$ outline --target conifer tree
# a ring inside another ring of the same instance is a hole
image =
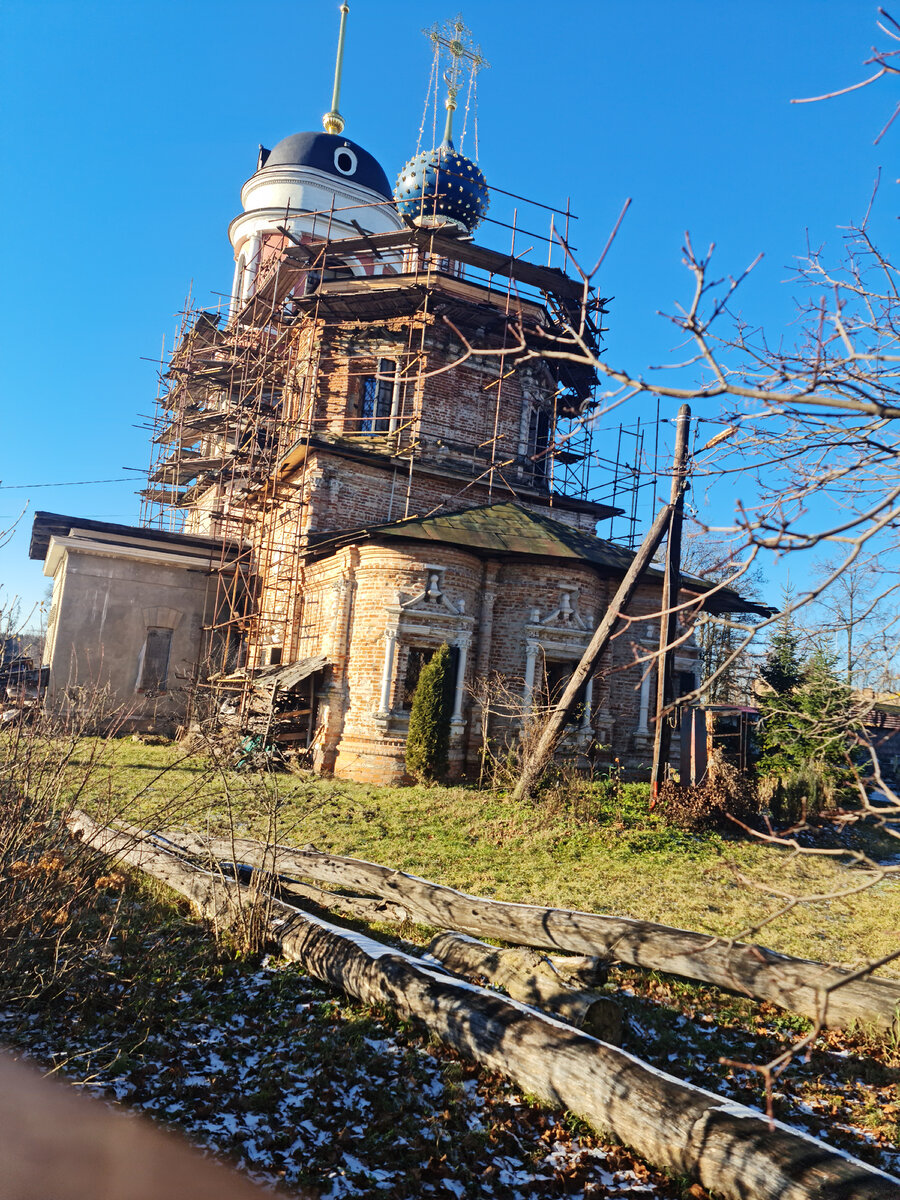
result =
[[[799,639],[795,625],[789,612],[784,612],[781,616],[764,663],[760,670],[762,678],[778,696],[788,695],[802,683],[805,670],[805,664],[799,650]]]
[[[834,657],[818,646],[805,662],[798,655],[796,634],[787,626],[776,635],[763,675],[773,690],[760,701],[761,720],[759,734],[761,752],[757,765],[759,773],[769,781],[771,811],[777,820],[793,822],[852,797],[848,768],[857,755],[857,733],[862,726],[854,713],[851,689],[839,678]],[[785,690],[775,690],[776,680]]]
[[[418,781],[429,782],[443,777],[448,770],[451,714],[450,689],[450,670],[452,658],[449,646],[444,642],[422,669],[413,697],[405,755],[406,767]]]

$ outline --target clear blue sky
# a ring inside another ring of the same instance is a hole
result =
[[[38,488],[32,485],[120,478],[148,463],[148,437],[141,424],[152,408],[156,382],[153,363],[190,286],[201,305],[230,287],[233,266],[225,227],[239,209],[239,188],[255,167],[257,146],[318,124],[329,104],[338,13],[336,0],[301,0],[297,3],[175,0],[5,0],[0,228],[3,232],[1,525],[26,506],[129,523],[138,517],[136,482]],[[886,168],[875,228],[895,238],[897,136],[871,145],[896,100],[896,85],[883,84],[825,104],[792,106],[788,100],[856,82],[877,33],[876,4],[857,0],[607,0],[565,5],[527,0],[491,0],[463,11],[492,66],[479,83],[480,163],[491,184],[557,205],[571,195],[580,254],[593,262],[627,196],[634,202],[605,268],[600,290],[615,297],[609,316],[609,359],[639,369],[665,358],[676,339],[657,313],[689,293],[679,251],[686,228],[700,245],[715,240],[722,271],[738,272],[762,249],[767,257],[742,296],[746,317],[777,331],[793,316],[792,261],[810,241],[840,243],[837,227],[863,215],[878,166]],[[391,178],[415,148],[432,57],[421,27],[455,15],[457,1],[351,0],[342,101],[348,135],[375,153]],[[29,514],[0,556],[1,595],[39,599],[47,583],[27,555]]]

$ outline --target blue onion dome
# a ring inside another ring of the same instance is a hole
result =
[[[312,167],[325,173],[366,187],[386,198],[390,198],[390,186],[384,170],[374,157],[360,145],[340,135],[312,131],[298,133],[283,139],[270,151],[262,151],[259,169],[282,167]]]
[[[439,147],[416,155],[402,168],[392,196],[401,215],[408,217],[417,225],[425,227],[455,226],[469,232],[479,224],[489,208],[488,188],[484,175],[475,163],[457,152],[451,140],[446,139]]]

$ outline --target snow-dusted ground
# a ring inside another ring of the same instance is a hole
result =
[[[101,984],[42,1007],[0,1012],[0,1041],[15,1045],[46,1069],[58,1069],[87,1091],[115,1100],[183,1131],[194,1143],[234,1161],[258,1181],[288,1188],[301,1184],[332,1200],[355,1196],[493,1198],[500,1200],[582,1196],[650,1200],[706,1196],[697,1186],[687,1193],[622,1148],[605,1143],[570,1114],[548,1111],[501,1079],[479,1070],[413,1027],[349,1002],[289,964],[219,964],[207,950],[192,957],[189,940],[206,947],[201,929],[184,925],[174,939],[189,944],[185,956],[150,982],[134,962],[154,964],[154,936],[131,952],[130,967],[114,954],[95,963]],[[763,1105],[761,1078],[752,1070],[789,1044],[803,1024],[771,1007],[621,969],[614,976],[627,1017],[625,1047],[656,1066],[744,1104]],[[774,1115],[890,1172],[900,1174],[900,1051],[857,1035],[823,1036],[809,1060],[798,1060],[776,1081]]]
[[[101,1014],[49,1029],[45,1017],[0,1013],[0,1040],[28,1045],[28,1056],[46,1068],[59,1067],[86,1090],[115,1100],[184,1131],[193,1142],[234,1160],[255,1179],[272,1184],[314,1186],[327,1200],[363,1196],[501,1197],[511,1199],[581,1196],[659,1200],[677,1195],[667,1181],[615,1146],[604,1146],[574,1119],[546,1112],[496,1078],[489,1078],[392,1020],[377,1022],[292,966],[264,965],[263,969],[231,971],[222,979],[183,984],[164,1022],[150,1021],[144,1030],[121,1031]]]

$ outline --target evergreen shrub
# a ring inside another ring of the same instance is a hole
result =
[[[423,667],[413,697],[405,755],[405,763],[411,775],[421,782],[432,782],[446,776],[449,763],[449,746],[452,706],[450,670],[452,658],[449,646],[444,642]]]
[[[862,727],[854,708],[851,689],[838,676],[833,658],[819,646],[805,659],[799,654],[796,635],[786,620],[775,637],[762,676],[772,690],[760,699],[759,754],[757,765],[760,795],[777,825],[791,825],[837,810],[855,799],[853,767],[859,758],[858,742]]]

